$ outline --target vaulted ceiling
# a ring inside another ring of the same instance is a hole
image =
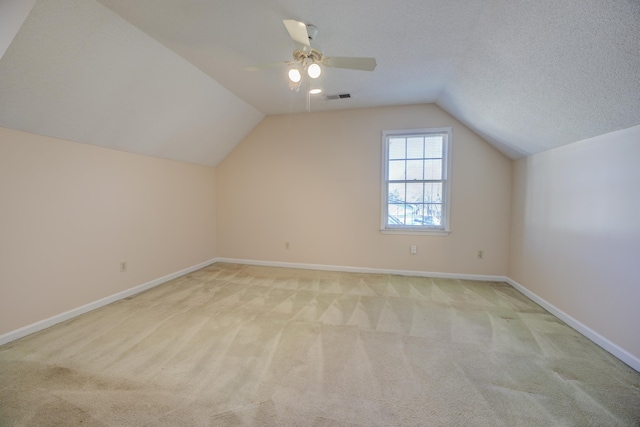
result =
[[[38,0],[24,20],[15,12],[16,33],[0,62],[0,126],[145,154],[215,166],[265,115],[417,103],[436,103],[513,159],[640,123],[640,0],[401,0],[351,0],[347,1],[269,0]],[[312,23],[320,30],[315,40],[327,56],[375,56],[378,66],[373,72],[326,68],[319,81],[325,94],[350,93],[350,99],[332,100],[289,90],[284,66],[246,73],[243,66],[289,60],[295,47],[282,22],[286,18]]]

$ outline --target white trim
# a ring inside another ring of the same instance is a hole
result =
[[[507,277],[507,282],[516,289],[572,328],[635,370],[640,372],[640,359],[630,353],[607,339],[571,316],[556,307],[536,294],[526,288],[514,280]]]
[[[4,344],[45,329],[57,324],[81,315],[96,309],[152,288],[161,284],[210,265],[216,262],[216,258],[211,260],[195,265],[179,271],[134,287],[129,289],[73,309],[10,332],[0,336],[0,345]]]
[[[217,258],[215,262],[220,262],[261,266],[282,267],[287,268],[344,272],[381,274],[390,274],[408,276],[429,277],[438,278],[466,280],[507,282],[507,278],[503,276],[477,275],[419,271],[371,268],[313,264],[308,264],[284,262],[254,260],[227,258]]]

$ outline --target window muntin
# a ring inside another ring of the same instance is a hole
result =
[[[448,231],[448,173],[450,161],[451,128],[446,128],[399,131],[383,131],[383,141],[384,151],[382,227],[383,231],[402,231],[439,232]]]

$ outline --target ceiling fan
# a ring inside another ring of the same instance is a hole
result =
[[[377,65],[375,58],[361,57],[326,57],[319,48],[313,47],[311,42],[313,42],[318,31],[314,25],[293,20],[284,20],[283,22],[292,40],[301,46],[293,51],[293,61],[285,61],[274,63],[243,67],[247,71],[255,71],[270,68],[284,66],[289,66],[288,74],[290,82],[290,89],[298,91],[302,78],[302,72],[306,72],[310,78],[315,79],[321,75],[322,71],[322,66],[365,71],[373,71]]]

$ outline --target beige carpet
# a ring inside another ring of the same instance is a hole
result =
[[[0,347],[0,426],[296,426],[640,426],[640,375],[505,284],[369,274],[327,272],[224,264],[215,264],[141,294]]]

